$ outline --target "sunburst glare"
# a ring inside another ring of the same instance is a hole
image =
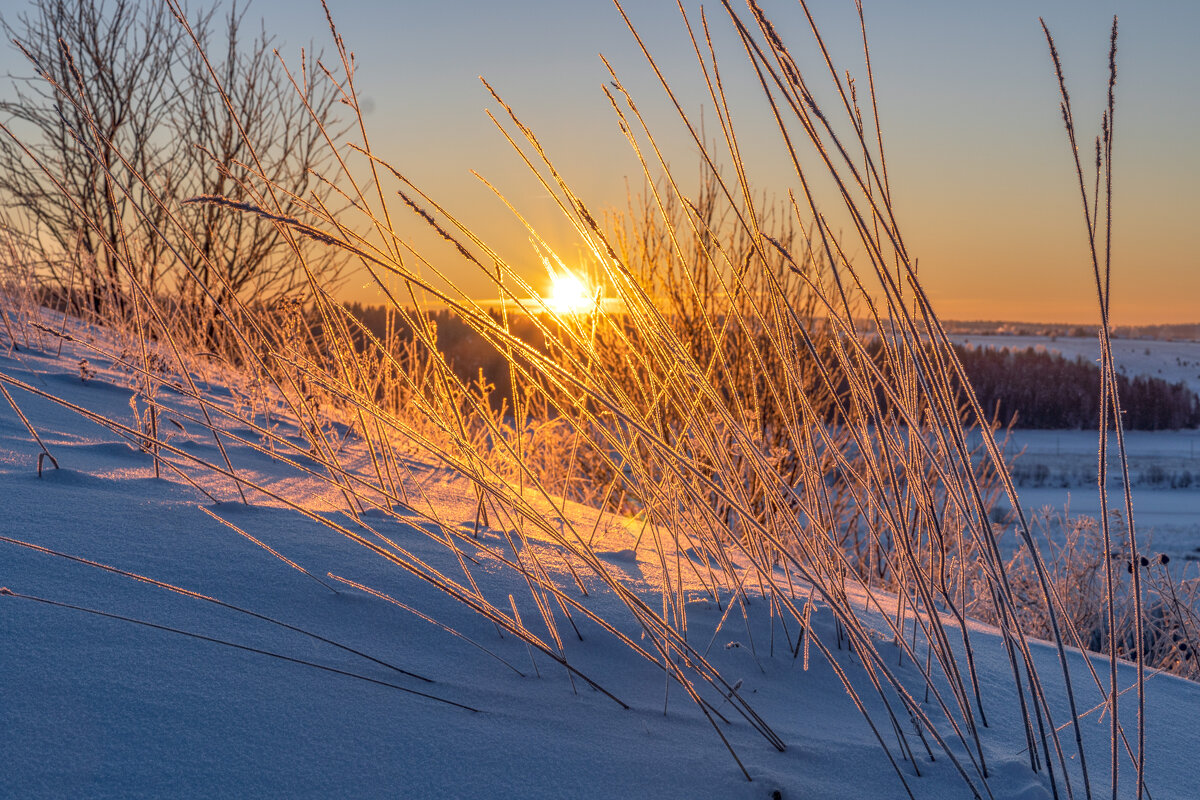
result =
[[[587,313],[595,307],[597,302],[595,292],[582,280],[576,275],[564,272],[553,277],[550,294],[545,300],[547,307],[557,315]]]

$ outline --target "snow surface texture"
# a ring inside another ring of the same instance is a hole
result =
[[[740,690],[788,744],[786,752],[775,751],[738,716],[720,725],[755,780],[748,783],[697,707],[658,670],[585,619],[564,645],[573,664],[630,706],[627,710],[444,594],[327,528],[253,491],[243,506],[226,478],[191,471],[196,482],[223,502],[215,503],[169,471],[154,479],[151,457],[112,432],[42,397],[14,388],[13,396],[58,462],[37,475],[38,446],[6,401],[0,408],[0,535],[157,579],[317,634],[378,661],[218,604],[0,540],[0,584],[15,594],[0,597],[0,796],[18,798],[107,797],[696,798],[895,798],[905,794],[883,751],[830,668],[817,653],[789,653],[784,631],[763,613],[728,618],[698,591],[688,607],[690,634]],[[990,727],[982,732],[995,798],[1050,798],[1046,777],[1030,770],[1002,641],[993,630],[979,625],[971,631]],[[1194,770],[1200,686],[1160,674],[1148,681],[1147,782],[1154,800],[1200,797],[1200,775]],[[53,395],[134,426],[126,375],[70,343],[61,356],[26,349],[0,357],[0,372]],[[448,575],[462,572],[439,538],[448,528],[468,537],[473,518],[469,487],[433,464],[411,464],[444,526],[406,512],[364,514],[363,523]],[[229,455],[240,473],[277,492],[312,497],[313,508],[366,535],[375,535],[339,512],[327,489],[278,459],[229,441]],[[481,531],[471,571],[488,597],[512,597],[527,622],[537,614],[522,576],[490,555],[508,547],[499,531]],[[653,606],[658,559],[618,528],[602,531],[600,553]],[[1076,684],[1095,790],[1107,792],[1108,721],[1089,678]],[[931,764],[909,731],[919,764],[900,763],[917,798],[963,798],[971,795],[944,756]],[[333,592],[208,515],[207,509],[318,576],[331,572],[395,597],[441,625],[341,583]],[[587,605],[635,640],[640,632],[620,602],[584,575]],[[1060,725],[1068,720],[1052,647],[1034,644]],[[215,462],[217,448],[183,422],[171,443]],[[870,705],[873,697],[852,653],[833,650]],[[534,542],[566,587],[574,584],[551,544]],[[893,661],[916,697],[923,691],[918,670],[897,656]],[[837,641],[829,614],[817,607],[812,627],[828,643]],[[215,381],[202,384],[213,397],[237,403],[238,389]],[[77,362],[86,356],[94,375],[83,381]],[[1122,687],[1133,683],[1133,668],[1121,666]],[[1074,674],[1083,677],[1082,655],[1072,654]],[[894,733],[884,730],[885,739],[899,760]],[[882,630],[877,610],[861,611]],[[179,409],[189,403],[163,395]]]
[[[1173,431],[1125,431],[1136,519],[1147,550],[1166,553],[1179,565],[1200,560],[1200,429]],[[1098,438],[1095,431],[1015,430],[1010,441],[1009,452],[1017,455],[1013,474],[1027,512],[1068,510],[1074,515],[1100,516],[1100,505],[1096,485]],[[1144,376],[1185,383],[1192,392],[1200,392],[1200,342],[1133,339],[1113,339],[1113,354],[1118,370],[1129,377]],[[954,337],[958,343],[975,347],[1023,350],[1031,347],[1098,363],[1100,343],[1093,337],[990,335],[963,334]],[[1115,434],[1110,434],[1108,448],[1110,456],[1109,485],[1111,495],[1122,508],[1120,474],[1115,462],[1117,447]],[[1195,564],[1187,576],[1194,577]]]

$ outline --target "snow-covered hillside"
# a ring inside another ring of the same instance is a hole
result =
[[[249,502],[243,504],[231,479],[188,458],[222,464],[216,444],[185,417],[199,412],[184,390],[163,389],[175,463],[191,482],[167,467],[157,479],[133,432],[95,423],[65,403],[136,428],[126,374],[78,344],[0,353],[3,382],[59,467],[37,457],[41,450],[7,401],[0,402],[0,595],[0,796],[16,798],[110,797],[585,798],[890,798],[907,796],[888,754],[917,798],[965,798],[985,785],[976,757],[950,744],[963,771],[915,735],[908,719],[874,732],[856,708],[837,673],[843,672],[876,719],[887,719],[857,656],[842,647],[829,612],[798,584],[793,593],[813,602],[812,631],[831,651],[833,665],[770,614],[756,585],[746,584],[749,616],[707,600],[698,581],[686,589],[688,636],[787,745],[780,753],[721,697],[710,697],[717,733],[695,702],[617,638],[645,641],[625,605],[581,564],[532,531],[524,544],[491,527],[475,535],[472,494],[464,481],[414,457],[407,466],[414,507],[348,516],[321,475],[305,473],[303,458],[256,449],[257,431],[235,425],[223,441]],[[1050,798],[1046,774],[1032,772],[1004,643],[993,629],[974,624],[969,631],[988,725],[980,730],[991,798]],[[1200,686],[1157,674],[1147,684],[1146,774],[1154,800],[1200,798],[1192,757],[1200,746]],[[577,610],[569,624],[555,608],[574,675],[416,575],[424,570],[458,583],[470,579],[498,606],[513,605],[529,627],[547,636],[526,576],[533,556],[572,600],[615,628],[609,632]],[[660,551],[634,547],[634,534],[613,522],[598,527],[596,552],[648,606],[662,605]],[[1070,654],[1094,795],[1107,797],[1108,717],[1081,655]],[[884,635],[883,612],[850,586],[851,599],[912,696],[933,707],[921,673]],[[1055,720],[1070,740],[1069,713],[1053,646],[1033,644]],[[195,376],[215,408],[243,403],[243,392],[212,374]],[[407,569],[319,521],[316,515],[423,569]],[[1133,797],[1132,769],[1122,749],[1121,797]],[[151,578],[195,595],[105,569],[101,565]],[[307,517],[281,499],[307,497]],[[721,738],[725,737],[754,781],[747,781]],[[1134,703],[1120,705],[1132,738]],[[1134,669],[1121,665],[1121,686],[1133,685]],[[463,550],[461,558],[442,543],[451,536]]]

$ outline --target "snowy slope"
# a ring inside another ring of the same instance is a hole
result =
[[[885,798],[905,796],[905,789],[830,665],[816,652],[788,652],[794,634],[761,614],[726,616],[698,591],[687,609],[689,636],[787,743],[778,751],[717,698],[729,721],[717,723],[754,780],[747,781],[719,737],[683,691],[596,624],[577,615],[563,646],[580,675],[567,672],[422,580],[260,491],[249,489],[243,505],[228,479],[173,458],[216,502],[168,470],[155,479],[152,459],[113,432],[35,393],[43,392],[134,425],[124,374],[71,343],[58,358],[51,347],[0,355],[0,376],[60,467],[37,474],[38,446],[6,401],[0,400],[0,536],[155,578],[339,643],[340,647],[234,609],[12,542],[0,543],[0,644],[0,797],[412,797]],[[498,560],[518,558],[496,529],[472,538],[468,487],[431,465],[412,465],[444,527],[408,512],[363,514],[362,524],[339,512],[327,486],[280,460],[228,439],[229,456],[241,476],[281,497],[309,497],[326,518],[381,543],[385,537],[454,581],[468,568],[484,594],[503,605],[509,596],[533,629],[538,614],[522,575]],[[1031,772],[1004,648],[996,632],[978,625],[970,631],[990,726],[981,732],[995,798],[1049,798],[1045,774]],[[1200,779],[1190,762],[1199,745],[1200,686],[1162,675],[1148,681],[1147,775],[1154,800],[1200,797]],[[893,731],[881,733],[915,797],[966,798],[972,795],[948,758],[930,762],[916,736],[906,735],[918,762],[904,762]],[[545,564],[580,602],[636,641],[641,633],[623,605],[575,563],[588,594],[583,596],[551,544],[533,542]],[[1090,767],[1100,795],[1107,791],[1108,719],[1097,708],[1101,695],[1072,655]],[[631,558],[620,529],[609,529],[600,553],[650,605],[662,603],[654,584],[660,570],[644,548]],[[816,608],[812,626],[878,718],[883,717],[853,654],[839,648],[829,612]],[[207,509],[318,576],[333,573],[396,598],[436,622],[341,583],[334,592],[209,516]],[[191,401],[165,394],[183,425],[171,444],[215,463],[218,449],[183,420]],[[1059,724],[1067,722],[1060,675],[1050,645],[1035,645]],[[893,649],[895,665],[916,697],[923,692],[919,672]],[[478,563],[461,564],[437,539],[450,531]],[[236,403],[237,393],[211,376],[205,390],[220,402]],[[77,362],[86,356],[97,375],[83,382]],[[1131,770],[1124,768],[1121,796],[1132,797]],[[878,611],[862,608],[862,616],[882,631]],[[1133,669],[1122,666],[1122,685],[1132,683]],[[629,707],[588,686],[583,675]]]

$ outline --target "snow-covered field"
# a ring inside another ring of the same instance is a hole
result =
[[[1184,561],[1200,561],[1200,430],[1126,432],[1126,439],[1136,521],[1147,548]],[[1015,430],[1008,451],[1019,455],[1014,470],[1023,504],[1028,511],[1054,510],[1099,517],[1100,505],[1096,480],[1099,441],[1096,433],[1091,431]],[[1186,384],[1193,392],[1200,392],[1200,342],[1114,339],[1113,352],[1118,369],[1130,377],[1143,375]],[[1032,348],[1061,353],[1065,357],[1099,361],[1099,343],[1092,337],[988,335],[956,335],[957,343],[978,347],[1020,349]],[[1116,460],[1110,459],[1110,502],[1124,508]],[[1116,436],[1110,434],[1108,448],[1111,457],[1117,453]]]
[[[697,590],[687,608],[689,636],[787,744],[780,753],[717,696],[718,727],[754,779],[748,782],[701,711],[662,672],[578,613],[562,645],[580,674],[574,675],[405,569],[255,489],[242,505],[229,479],[174,456],[196,487],[168,470],[155,479],[151,457],[115,433],[40,395],[39,391],[134,426],[125,375],[69,343],[62,354],[26,349],[0,356],[6,386],[59,465],[38,464],[39,447],[6,401],[0,404],[0,583],[7,591],[0,599],[0,796],[16,798],[112,797],[583,798],[898,798],[905,788],[830,664],[815,651],[788,649],[796,633],[771,622],[755,586],[746,585],[752,615],[726,614]],[[339,511],[327,485],[272,456],[227,436],[228,456],[244,480],[283,496],[307,496],[324,517],[458,582],[469,574],[498,607],[512,602],[529,626],[545,634],[526,580],[499,559],[529,564],[498,530],[486,529],[475,540],[469,487],[430,464],[412,460],[410,477],[427,494],[429,514],[366,512],[358,522]],[[995,630],[975,625],[971,640],[989,724],[981,733],[992,798],[1051,798],[1045,774],[1031,771],[1005,648]],[[1159,674],[1147,683],[1147,776],[1154,800],[1200,798],[1200,778],[1191,761],[1200,744],[1200,686]],[[526,547],[575,599],[636,642],[641,632],[625,606],[576,562],[585,596],[553,544],[533,538]],[[894,730],[879,731],[916,798],[965,798],[972,793],[947,757],[932,761],[904,721],[917,763],[903,760]],[[648,605],[661,604],[659,558],[646,548],[631,552],[632,536],[618,525],[601,529],[598,553]],[[1107,797],[1108,720],[1079,653],[1072,653],[1072,665],[1094,792]],[[1057,726],[1069,722],[1054,649],[1034,643]],[[877,719],[886,719],[855,655],[840,648],[831,653]],[[218,464],[215,444],[181,417],[171,445]],[[927,696],[920,672],[880,635],[880,646],[915,697]],[[838,639],[829,613],[817,605],[812,630],[831,647]],[[239,393],[212,377],[201,384],[216,403],[238,403]],[[882,612],[850,589],[863,620],[883,632]],[[212,512],[312,573],[308,576],[210,516]],[[331,572],[405,603],[406,609],[324,576]],[[203,595],[192,596],[99,568],[100,563]],[[1119,796],[1133,798],[1132,769],[1125,766]],[[469,563],[441,544],[445,536],[456,536]],[[956,749],[973,783],[983,785],[966,754]],[[1125,701],[1121,714],[1132,734],[1134,705]],[[86,357],[95,374],[84,382],[77,361]],[[1133,667],[1121,665],[1121,686],[1133,684]],[[190,409],[185,397],[172,396],[175,408]],[[254,430],[231,430],[253,442]]]
[[[1133,431],[1125,433],[1134,510],[1140,538],[1147,550],[1165,553],[1181,562],[1200,560],[1200,430],[1175,431]],[[1099,441],[1094,431],[1014,430],[1009,441],[1009,452],[1015,455],[1013,472],[1023,506],[1027,512],[1062,512],[1099,518],[1101,509],[1096,479]],[[1109,436],[1109,505],[1124,514],[1124,500],[1115,434]],[[1007,500],[1000,504],[1007,509]]]

